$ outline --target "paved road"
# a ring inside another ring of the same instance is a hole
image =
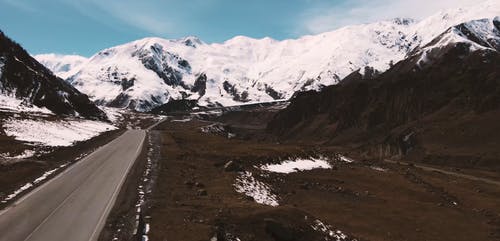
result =
[[[425,171],[436,172],[437,172],[453,176],[467,179],[475,181],[479,181],[498,186],[500,186],[500,182],[491,179],[480,177],[470,175],[446,170],[427,166],[415,164],[412,164],[412,165]],[[409,166],[410,164],[405,162],[388,160],[387,159],[383,161],[390,163]]]
[[[141,151],[146,134],[144,130],[128,130],[124,134],[73,165],[59,175],[19,200],[4,211],[0,211],[0,241],[84,241],[97,240],[100,232],[113,205],[130,168]]]
[[[165,117],[163,118],[157,122],[146,129],[148,131],[152,130],[159,125],[168,120],[168,117]]]

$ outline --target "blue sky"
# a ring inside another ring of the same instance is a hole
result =
[[[331,30],[350,24],[357,24],[398,17],[423,18],[441,9],[455,6],[459,3],[481,2],[481,0],[349,0],[42,0],[0,0],[0,30],[21,44],[32,54],[46,53],[75,54],[89,56],[102,49],[145,37],[154,36],[169,38],[178,38],[191,35],[200,37],[205,42],[222,42],[237,35],[244,35],[256,38],[260,38],[268,36],[277,39],[295,38],[307,34],[313,34]]]

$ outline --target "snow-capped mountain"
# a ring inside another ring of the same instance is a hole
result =
[[[19,45],[11,40],[0,31],[0,90],[1,104],[18,103],[17,100],[23,105],[28,106],[35,106],[41,109],[47,109],[56,114],[85,117],[91,119],[95,119],[106,120],[106,114],[102,111],[83,94],[62,79],[57,77],[48,69],[38,62],[32,57]]]
[[[70,55],[48,54],[41,54],[32,56],[39,62],[51,70],[55,75],[64,79],[70,77],[78,72],[79,68],[84,63],[89,60],[85,57],[77,55]]]
[[[456,45],[460,44],[467,48],[472,52],[480,50],[500,51],[500,17],[496,17],[493,19],[487,19],[473,20],[452,27],[436,38],[428,44],[415,50],[413,55],[420,56],[417,62],[418,66],[432,64],[433,60],[441,57],[442,54],[446,52],[443,49],[455,47]]]
[[[494,0],[468,7],[444,11],[420,21],[408,19],[399,19],[346,27],[331,32],[289,40],[279,41],[268,38],[256,39],[240,36],[222,43],[207,44],[194,37],[176,40],[169,40],[158,38],[147,38],[104,50],[93,56],[68,79],[75,87],[87,94],[98,104],[132,108],[140,111],[147,111],[172,99],[197,99],[200,105],[233,105],[245,102],[258,102],[289,98],[297,91],[315,89],[335,84],[352,72],[369,66],[380,72],[387,70],[391,65],[415,53],[421,46],[425,46],[449,28],[471,20],[500,16],[500,1]]]
[[[167,102],[170,98],[175,99],[185,98],[198,99],[201,105],[219,104],[224,105],[233,105],[243,102],[257,102],[288,98],[296,91],[310,89],[318,89],[323,86],[335,84],[348,74],[367,65],[373,66],[380,70],[387,69],[392,59],[402,59],[412,47],[402,34],[411,26],[412,20],[396,19],[367,25],[353,26],[316,36],[307,36],[294,40],[277,41],[269,38],[255,39],[239,36],[220,44],[206,44],[194,37],[177,40],[168,40],[157,38],[147,38],[101,51],[90,59],[77,74],[67,79],[76,87],[93,98],[97,103],[123,107],[127,106],[143,111]]]
[[[500,15],[500,0],[483,0],[476,3],[458,8],[445,10],[424,19],[415,24],[412,30],[408,35],[412,38],[416,38],[419,45],[425,45],[452,26],[455,26],[468,21],[487,18],[492,19]]]
[[[489,19],[482,19],[469,21],[453,26],[424,46],[416,48],[407,58],[397,63],[387,71],[368,80],[357,72],[352,73],[338,85],[326,87],[320,91],[299,93],[291,100],[291,104],[275,116],[268,126],[268,130],[282,136],[304,139],[309,138],[318,138],[330,141],[341,135],[342,143],[357,138],[365,143],[370,138],[379,135],[377,141],[382,140],[391,146],[376,150],[377,154],[385,152],[389,155],[405,153],[409,139],[418,135],[422,138],[430,138],[425,141],[411,141],[409,142],[427,143],[443,133],[443,126],[454,126],[457,131],[447,131],[459,133],[453,143],[471,143],[464,146],[470,145],[478,140],[463,134],[463,119],[467,119],[467,125],[483,128],[485,133],[496,128],[500,115],[495,115],[500,109],[500,17]],[[438,135],[422,134],[440,132]]]

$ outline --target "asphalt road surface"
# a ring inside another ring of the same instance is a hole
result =
[[[84,241],[97,240],[129,170],[141,151],[146,134],[145,130],[128,130],[124,134],[73,165],[63,172],[43,185],[34,190],[0,213],[0,241]]]

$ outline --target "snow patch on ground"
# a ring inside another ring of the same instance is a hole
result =
[[[270,186],[264,183],[257,180],[253,177],[252,173],[247,171],[248,172],[241,172],[237,178],[234,185],[237,192],[253,198],[257,203],[270,206],[279,206],[278,199],[276,195],[271,192]]]
[[[4,94],[0,94],[0,111],[7,112],[14,112],[16,113],[20,112],[39,113],[43,114],[52,115],[53,113],[49,110],[45,108],[40,108],[36,106],[29,104],[26,102],[22,100],[16,98],[12,96],[9,96]]]
[[[340,161],[347,162],[345,163],[350,163],[354,162],[354,160],[348,157],[342,155],[338,155]]]
[[[279,164],[269,164],[261,166],[260,169],[271,172],[280,173],[291,173],[295,172],[302,171],[317,169],[328,169],[332,168],[329,162],[324,158],[321,157],[319,158],[298,159],[292,160],[288,160],[283,162]]]
[[[3,125],[4,132],[9,136],[13,136],[16,140],[33,143],[35,145],[50,146],[54,147],[59,146],[70,146],[77,142],[90,139],[104,132],[117,129],[117,127],[107,123],[96,121],[79,119],[59,121],[31,120],[30,119],[22,120],[12,118],[5,121]]]
[[[11,200],[23,192],[27,190],[33,186],[33,184],[32,183],[28,183],[13,192],[12,194],[8,195],[5,199],[0,202],[5,203]]]
[[[200,128],[201,132],[209,134],[216,134],[225,136],[229,139],[236,137],[236,134],[230,132],[230,129],[228,128],[224,125],[220,123],[214,123],[209,125],[208,125]]]
[[[37,184],[41,182],[54,173],[59,169],[57,168],[46,172],[41,176],[33,181],[34,184]]]
[[[23,153],[20,154],[12,157],[10,153],[2,153],[0,154],[0,158],[5,159],[24,159],[33,157],[36,153],[36,151],[27,149],[28,150],[24,150]]]
[[[206,133],[213,133],[217,134],[220,133],[224,133],[225,131],[225,129],[223,125],[219,123],[216,123],[201,127],[200,128],[201,132]]]
[[[36,152],[33,150],[23,150],[25,151],[21,154],[13,157],[11,158],[18,159],[22,159],[29,158],[34,156]]]
[[[387,172],[388,170],[388,169],[376,166],[370,166],[371,169],[381,172]]]
[[[156,170],[153,160],[157,158],[155,149],[153,147],[153,143],[152,136],[148,134],[147,155],[147,159],[144,172],[143,172],[141,180],[141,184],[137,188],[137,199],[135,207],[135,215],[133,235],[137,237],[141,237],[141,240],[145,241],[149,240],[149,234],[151,230],[150,221],[152,216],[145,215],[146,210],[150,207],[146,204],[148,197],[152,193],[153,177],[153,171]],[[122,229],[120,227],[114,234],[112,240],[121,240],[122,233]],[[141,220],[144,224],[144,226],[140,226]]]
[[[173,122],[178,122],[183,123],[188,122],[192,120],[192,118],[187,118],[185,119],[175,119],[170,121]]]
[[[326,224],[319,220],[315,220],[311,226],[312,229],[323,233],[326,235],[325,240],[326,241],[355,241],[355,239],[351,239],[345,234],[342,231],[333,229],[332,226]]]

